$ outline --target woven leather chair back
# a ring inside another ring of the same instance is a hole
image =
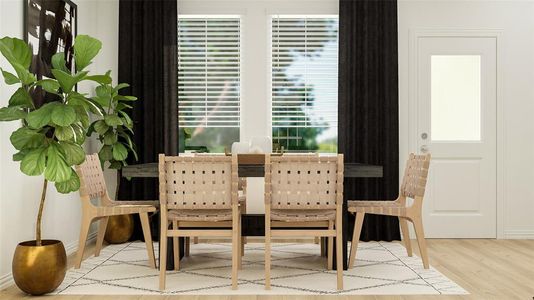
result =
[[[342,203],[343,185],[343,155],[324,157],[312,155],[291,156],[285,155],[283,156],[275,156],[265,159],[270,162],[266,165],[266,189],[270,191],[270,204],[273,209],[335,209],[338,202]]]
[[[401,196],[412,198],[419,197],[423,197],[425,192],[427,180],[428,172],[430,164],[431,154],[420,155],[416,155],[412,153],[410,155],[406,165],[405,171],[400,191]]]
[[[105,181],[104,176],[98,154],[93,154],[91,155],[86,155],[86,160],[80,165],[76,167],[78,175],[80,178],[80,195],[83,197],[87,196],[91,199],[103,197],[107,193],[107,189]]]
[[[219,156],[198,156],[190,157],[168,156],[160,156],[159,170],[160,192],[160,200],[162,205],[166,204],[168,209],[231,209],[233,201],[237,201],[237,187],[238,183],[237,172],[237,157]]]

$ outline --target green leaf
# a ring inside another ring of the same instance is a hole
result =
[[[45,104],[41,107],[29,113],[26,119],[30,127],[38,129],[43,127],[50,123],[52,111],[56,105],[61,105],[57,102],[50,102],[52,103],[47,103]]]
[[[136,161],[138,161],[138,157],[137,153],[135,149],[135,146],[131,139],[131,138],[128,134],[124,133],[120,135],[127,141],[127,145],[130,150],[134,155]]]
[[[19,107],[3,107],[1,108],[0,109],[0,121],[10,121],[22,119],[26,118],[27,114],[27,112]]]
[[[110,164],[108,168],[111,169],[119,170],[122,169],[123,165],[124,164],[120,161],[116,161],[114,160],[110,162]]]
[[[136,101],[137,99],[137,97],[133,96],[129,96],[117,95],[115,98],[115,100],[122,101]]]
[[[19,64],[16,63],[12,65],[17,74],[17,75],[23,84],[27,85],[31,85],[33,83],[37,80],[34,74],[33,74],[26,68]]]
[[[124,145],[120,143],[117,143],[113,145],[113,159],[118,160],[116,161],[121,161],[126,159],[128,155],[128,153],[127,149]]]
[[[125,108],[129,108],[130,109],[134,107],[121,102],[117,104],[115,109],[118,111],[121,111],[125,109]]]
[[[102,113],[103,109],[99,104],[95,104],[92,99],[88,99],[83,95],[76,92],[71,92],[68,97],[66,102],[70,105],[77,105],[82,106],[87,110],[97,115],[101,116],[103,115]]]
[[[8,107],[14,107],[33,108],[34,106],[31,96],[27,91],[27,90],[21,87],[22,88],[17,89],[16,91],[11,97],[9,101]]]
[[[52,182],[64,182],[70,179],[72,174],[72,170],[66,161],[64,157],[60,148],[59,144],[53,143],[48,148],[47,154],[48,158],[44,175],[46,179]]]
[[[74,132],[73,128],[70,126],[62,127],[60,126],[55,128],[55,135],[57,139],[61,141],[65,141],[73,139],[75,133]]]
[[[74,132],[74,142],[79,145],[83,145],[85,141],[86,137],[85,131],[84,130],[81,126],[77,124],[74,124],[70,126],[73,128]]]
[[[0,51],[10,64],[18,64],[27,69],[29,68],[31,63],[32,57],[32,53],[30,48],[22,39],[7,37],[3,37],[5,38],[0,39]]]
[[[88,76],[84,79],[89,80],[102,84],[111,84],[112,82],[112,78],[108,75],[90,75],[92,76]]]
[[[130,128],[133,126],[133,122],[129,115],[125,112],[121,111],[118,113],[122,115],[122,119],[124,124],[125,125]]]
[[[75,105],[71,106],[74,108],[76,112],[76,116],[77,120],[79,120],[83,126],[87,128],[88,127],[90,123],[89,116],[86,110],[83,106]]]
[[[39,131],[31,129],[27,127],[21,127],[13,132],[10,137],[10,140],[13,146],[18,150],[22,150],[30,148],[36,148],[42,146],[44,143],[46,138],[44,134]]]
[[[22,160],[24,157],[30,150],[26,149],[23,149],[13,155],[13,161],[22,161]]]
[[[52,73],[59,83],[63,91],[63,92],[68,93],[70,92],[76,83],[76,81],[72,75],[64,71],[57,69],[52,69],[51,71]]]
[[[123,125],[121,118],[116,115],[106,115],[104,118],[105,123],[109,126],[116,126]]]
[[[102,161],[109,161],[113,159],[113,154],[112,147],[108,145],[104,145],[99,152],[99,159]]]
[[[103,141],[105,145],[112,145],[116,143],[118,139],[117,135],[112,131],[108,131],[104,136]]]
[[[129,87],[130,85],[126,83],[120,83],[114,88],[114,92],[117,92],[122,89],[125,88]]]
[[[65,158],[66,163],[69,165],[78,165],[84,162],[85,160],[85,153],[83,147],[77,144],[71,142],[63,141],[65,142],[60,142],[59,145]]]
[[[20,167],[21,171],[25,174],[29,176],[35,176],[40,175],[44,172],[46,164],[46,159],[47,147],[41,147],[36,149],[30,150],[24,157],[21,162]]]
[[[51,121],[55,124],[61,126],[66,126],[70,125],[76,121],[76,117],[77,117],[75,109],[71,106],[65,104],[61,104],[55,106],[52,111],[51,117]]]
[[[76,70],[82,70],[90,64],[92,59],[98,54],[103,44],[98,40],[87,35],[78,35],[75,40],[74,47],[75,58],[76,64]]]
[[[94,123],[94,128],[99,135],[103,135],[108,131],[109,127],[103,120],[100,120]]]
[[[72,174],[70,179],[66,181],[62,182],[56,182],[55,184],[56,190],[60,193],[66,194],[72,192],[79,190],[80,186],[80,180],[76,172],[72,171],[71,175]]]
[[[36,85],[38,85],[42,87],[46,92],[57,94],[60,87],[60,85],[58,82],[58,81],[51,79],[43,79],[45,80],[40,80],[36,82]]]
[[[1,71],[4,78],[6,84],[10,85],[19,83],[21,81],[15,75],[0,68]]]
[[[60,70],[70,74],[72,72],[71,71],[67,69],[66,65],[65,54],[64,52],[58,52],[52,56],[51,62],[54,69]]]

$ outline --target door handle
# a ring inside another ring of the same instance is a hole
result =
[[[423,153],[427,153],[429,150],[427,145],[422,145],[420,148],[420,152]]]

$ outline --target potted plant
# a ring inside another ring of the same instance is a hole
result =
[[[75,86],[80,82],[89,80],[104,84],[112,82],[109,75],[90,75],[86,68],[101,49],[101,42],[86,35],[80,35],[75,38],[74,51],[76,66],[74,72],[65,67],[65,53],[57,53],[52,58],[52,74],[56,77],[39,80],[29,70],[32,57],[32,53],[28,45],[20,39],[8,37],[0,38],[0,52],[13,68],[15,73],[1,69],[6,85],[20,85],[9,100],[8,106],[0,108],[0,121],[20,121],[22,126],[11,134],[10,141],[17,151],[12,160],[20,162],[20,170],[25,174],[31,176],[44,176],[40,203],[37,218],[35,240],[22,242],[16,248],[13,260],[13,277],[18,287],[25,292],[35,295],[41,295],[55,290],[63,280],[66,272],[66,252],[60,240],[42,240],[41,235],[41,221],[48,183],[53,182],[59,193],[70,193],[78,190],[80,186],[79,178],[72,167],[85,161],[85,152],[83,146],[87,131],[90,125],[89,113],[101,114],[100,105],[86,95],[76,91]],[[37,107],[30,96],[31,92],[38,87],[57,96],[57,100]]]
[[[138,158],[132,138],[133,134],[133,122],[125,110],[133,108],[130,103],[137,100],[135,96],[121,95],[121,90],[130,86],[125,83],[121,83],[114,87],[111,83],[102,82],[96,89],[96,96],[92,98],[94,102],[99,104],[101,108],[102,119],[94,121],[89,128],[88,132],[88,136],[95,132],[98,134],[98,139],[102,145],[99,152],[99,156],[102,166],[107,165],[109,168],[117,171],[117,182],[115,200],[117,200],[119,191],[122,167],[127,165],[126,158],[132,153],[137,162]],[[105,236],[105,240],[109,243],[115,244],[126,242],[132,235],[134,228],[134,223],[132,215],[111,216],[108,222]]]

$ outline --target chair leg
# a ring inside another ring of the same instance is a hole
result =
[[[270,216],[270,208],[268,208],[267,210],[266,208],[265,223],[265,287],[266,291],[271,289],[270,277],[271,267],[271,239]]]
[[[424,231],[421,217],[415,217],[417,218],[413,218],[413,222],[417,239],[424,268],[427,269],[429,268],[428,256],[427,251],[426,243],[424,235]]]
[[[319,244],[320,242],[320,237],[315,237],[314,240],[314,244]]]
[[[238,225],[238,241],[239,245],[238,247],[239,251],[238,260],[238,269],[241,270],[242,270],[242,259],[244,251],[244,244],[242,234],[242,227],[241,216],[239,216]]]
[[[319,242],[320,240],[320,247],[321,255],[322,257],[326,256],[325,242],[324,237],[320,237]]]
[[[240,255],[240,237],[238,232],[239,230],[239,221],[237,220],[240,216],[236,208],[233,209],[232,226],[232,289],[235,290],[238,288],[237,283],[239,263]]]
[[[407,251],[407,255],[411,258],[413,254],[412,249],[410,237],[408,225],[408,221],[404,218],[403,217],[399,217],[399,221],[401,229],[403,241],[404,241],[404,244]]]
[[[159,259],[160,263],[159,264],[160,271],[159,280],[159,290],[165,290],[166,273],[167,245],[167,230],[168,222],[166,218],[166,214],[162,214],[160,224],[160,243],[159,250],[160,254]]]
[[[343,290],[343,243],[342,222],[341,213],[338,213],[337,217],[336,218],[336,227],[335,225],[336,233],[336,258],[337,278],[337,289],[339,290]]]
[[[199,238],[198,237],[194,237],[193,239],[193,243],[196,244],[200,243],[199,242]]]
[[[149,221],[148,217],[148,213],[144,212],[146,213],[139,213],[139,215],[142,227],[144,237],[147,250],[148,254],[149,265],[153,268],[155,269],[156,267],[154,251],[151,233]]]
[[[185,249],[184,256],[186,257],[190,256],[190,244],[191,242],[190,237],[185,237]]]
[[[86,242],[91,224],[93,220],[83,215],[79,238],[79,242],[77,254],[76,258],[75,269],[79,269],[81,265],[81,263],[83,259],[83,255],[85,248]]]
[[[356,254],[362,227],[365,214],[365,213],[361,212],[360,213],[356,213],[356,218],[354,227],[350,253],[349,263],[348,268],[352,268],[354,265]]]
[[[105,234],[109,218],[110,217],[103,217],[99,222],[99,226],[96,243],[95,252],[95,257],[99,257],[102,247]]]
[[[334,237],[329,236],[327,239],[328,241],[327,260],[327,268],[328,270],[332,270],[333,268],[333,251]],[[329,221],[329,224],[328,229],[330,230],[334,230],[334,223],[333,221]]]
[[[173,250],[174,266],[174,270],[179,270],[180,266],[180,242],[179,237],[175,236],[173,238]],[[178,221],[172,221],[172,227],[174,230],[178,230]]]

